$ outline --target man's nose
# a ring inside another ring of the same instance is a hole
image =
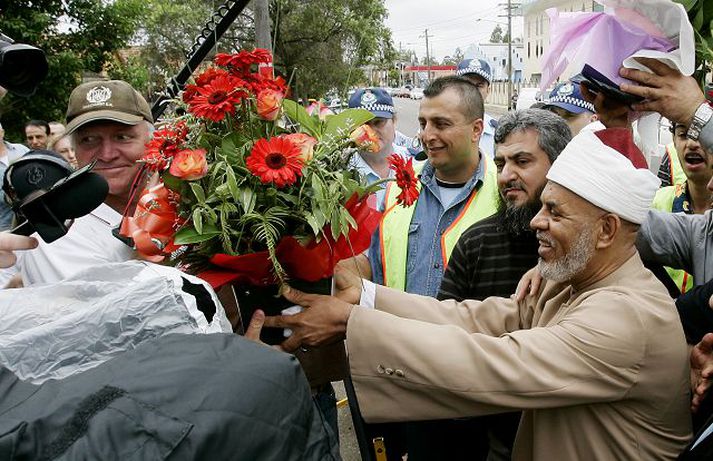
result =
[[[530,228],[534,230],[547,230],[547,220],[544,215],[544,205],[539,211],[532,219],[530,222]]]

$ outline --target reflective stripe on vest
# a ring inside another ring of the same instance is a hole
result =
[[[666,146],[666,152],[669,157],[670,172],[671,184],[673,185],[685,183],[687,180],[687,178],[681,164],[674,144],[670,142],[670,144]]]
[[[683,183],[671,186],[663,187],[657,191],[651,207],[658,210],[668,212],[672,212],[673,203],[676,196],[681,193],[683,187]],[[666,267],[664,268],[680,290],[682,295],[693,288],[693,277],[683,270]]]
[[[385,199],[385,211],[380,224],[380,239],[382,267],[385,286],[405,290],[406,286],[406,272],[409,228],[415,211],[416,203],[406,208],[396,204],[396,198],[400,192],[400,188],[393,181],[387,187]],[[497,171],[493,160],[484,154],[480,159],[485,161],[484,168],[484,177],[480,188],[474,188],[467,200],[461,212],[451,225],[446,229],[441,237],[442,256],[444,271],[451,253],[461,234],[473,224],[496,213],[498,205],[499,195],[497,187]],[[419,180],[417,186],[420,193],[422,185]],[[422,166],[416,168],[419,174]]]

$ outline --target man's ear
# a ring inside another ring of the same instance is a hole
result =
[[[476,144],[478,143],[484,129],[483,122],[484,124],[483,118],[478,118],[471,123],[472,131],[471,138],[472,136],[472,141]]]
[[[599,249],[604,249],[610,247],[613,243],[616,237],[622,230],[622,222],[620,217],[612,213],[606,213],[600,220],[600,226],[599,235],[597,239],[596,248]]]

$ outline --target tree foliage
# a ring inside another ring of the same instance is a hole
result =
[[[682,4],[686,10],[690,21],[694,30],[696,45],[696,68],[702,65],[705,66],[697,73],[699,81],[703,82],[707,73],[713,64],[713,2],[709,0],[674,0],[678,3]]]
[[[504,40],[504,34],[503,30],[499,24],[497,24],[493,30],[491,34],[490,40],[490,43],[502,43]]]
[[[2,2],[2,31],[17,42],[31,44],[44,50],[49,64],[49,72],[35,94],[28,99],[8,94],[0,103],[0,117],[10,138],[14,140],[22,140],[22,127],[27,120],[34,118],[49,120],[63,120],[70,91],[80,82],[83,72],[100,72],[108,62],[113,61],[115,51],[125,46],[135,31],[138,17],[142,14],[144,6],[141,0],[117,0],[110,2],[99,0],[35,0],[31,2]]]
[[[297,96],[316,97],[324,94],[333,87],[343,91],[349,86],[360,82],[363,76],[359,75],[358,66],[372,64],[384,68],[392,67],[397,55],[392,46],[390,32],[383,24],[387,14],[383,0],[316,0],[312,1],[288,0],[278,0],[271,3],[271,15],[276,34],[275,41],[276,67],[288,76],[293,76],[292,86]]]

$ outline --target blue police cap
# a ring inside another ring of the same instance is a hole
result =
[[[596,112],[594,106],[583,98],[581,93],[579,83],[569,81],[556,85],[550,94],[549,99],[546,103],[543,108],[546,109],[553,107],[558,107],[566,110],[572,113],[579,114],[587,111],[592,113]]]
[[[382,88],[368,88],[356,90],[349,99],[348,108],[361,108],[369,111],[377,117],[391,119],[394,114],[394,106],[392,97]]]
[[[473,59],[466,59],[460,62],[457,67],[456,74],[457,76],[461,76],[471,74],[476,74],[482,77],[490,84],[492,81],[492,74],[490,66],[485,60],[475,58]]]

